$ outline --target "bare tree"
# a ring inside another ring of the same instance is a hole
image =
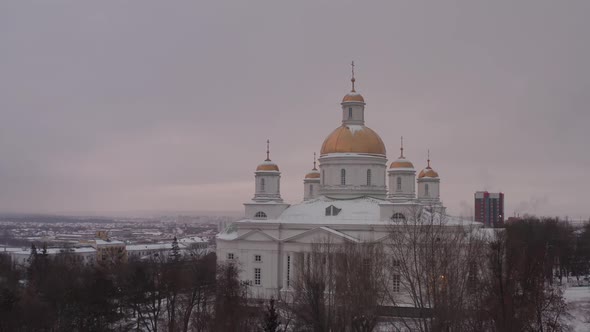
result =
[[[298,261],[296,268],[297,273],[294,284],[293,310],[297,318],[297,322],[305,328],[315,331],[373,331],[378,323],[379,309],[383,302],[383,293],[381,288],[384,282],[383,264],[385,260],[381,244],[347,242],[340,244],[334,244],[327,239],[313,244],[310,252],[302,253],[303,259]]]
[[[239,269],[237,265],[233,263],[224,263],[217,266],[217,273],[215,307],[215,311],[213,323],[213,330],[221,332],[235,332],[250,331],[256,328],[257,322],[253,317],[253,313],[257,312],[256,308],[249,305],[247,299],[248,285],[239,280]]]
[[[135,261],[123,266],[120,276],[120,283],[122,291],[124,295],[123,299],[125,306],[133,312],[137,322],[137,329],[144,329],[151,332],[157,332],[159,328],[165,306],[166,293],[164,290],[164,263],[161,257],[153,257],[148,261]]]
[[[474,309],[479,303],[474,297],[478,276],[483,268],[480,264],[484,243],[479,233],[471,227],[456,223],[450,223],[444,214],[436,212],[436,208],[409,207],[403,217],[391,223],[387,252],[391,258],[387,265],[389,282],[384,288],[391,306],[412,306],[414,313],[401,321],[405,328],[422,331],[455,330],[464,330],[476,323],[477,319],[473,317]]]
[[[213,308],[215,289],[215,279],[216,257],[214,253],[208,254],[195,253],[190,257],[184,270],[184,281],[186,286],[180,300],[180,305],[183,325],[182,330],[185,332],[189,331],[189,327],[193,331],[200,332],[205,331],[210,321],[213,314]]]
[[[553,275],[547,271],[552,271],[555,264],[555,258],[550,249],[551,242],[555,235],[554,225],[535,219],[530,219],[513,223],[507,226],[504,234],[500,234],[495,241],[490,244],[489,265],[490,279],[485,282],[482,289],[488,299],[490,319],[498,331],[563,331],[568,330],[563,320],[567,314],[565,304],[560,289],[551,284]]]

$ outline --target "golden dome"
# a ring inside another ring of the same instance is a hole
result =
[[[378,134],[368,127],[360,125],[342,125],[333,131],[325,140],[322,146],[320,154],[323,155],[331,153],[359,153],[385,155],[386,151],[385,146]]]
[[[263,163],[257,166],[256,171],[279,171],[279,167],[276,164],[269,160],[265,160]]]
[[[400,158],[392,162],[390,166],[390,169],[399,168],[411,168],[413,169],[414,167],[412,163],[404,158]]]
[[[343,98],[342,103],[349,102],[360,102],[364,103],[364,99],[363,96],[353,91],[349,92],[351,93],[346,94]]]
[[[320,174],[319,171],[315,170],[317,171],[313,171],[307,174],[306,173],[305,179],[318,179],[320,178]]]
[[[437,178],[439,177],[438,173],[431,168],[429,167],[427,167],[420,172],[418,178],[422,178],[426,177],[433,178]]]

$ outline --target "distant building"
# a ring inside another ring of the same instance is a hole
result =
[[[490,193],[486,191],[479,191],[474,194],[475,200],[475,221],[483,223],[485,227],[503,227],[504,223],[504,193]]]
[[[123,263],[129,260],[142,260],[159,257],[168,257],[172,248],[172,243],[124,244],[126,242],[110,239],[105,231],[97,234],[98,239],[83,242],[87,246],[79,247],[47,248],[47,256],[67,262],[87,264],[89,265],[96,264],[103,265],[117,263]],[[206,253],[210,250],[208,241],[200,237],[194,236],[178,239],[179,248],[183,255],[191,256],[201,253]],[[0,254],[5,254],[9,256],[13,264],[21,266],[28,266],[30,260],[31,250],[28,248],[11,248],[5,247],[0,249]]]
[[[96,239],[93,246],[96,251],[96,262],[100,264],[110,264],[123,263],[127,261],[127,252],[125,243],[121,241],[114,240],[108,239],[106,240]]]

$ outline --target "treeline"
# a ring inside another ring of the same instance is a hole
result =
[[[0,255],[0,331],[269,331],[311,331],[318,332],[341,331],[499,331],[567,331],[567,310],[560,285],[566,278],[582,281],[590,271],[590,225],[578,231],[556,220],[528,219],[509,224],[500,232],[454,226],[434,217],[427,221],[417,215],[391,225],[388,240],[375,243],[333,243],[328,240],[313,244],[310,251],[293,258],[292,273],[277,301],[251,299],[251,285],[239,280],[240,266],[231,263],[216,265],[215,254],[192,253],[181,255],[176,244],[167,256],[106,266],[89,266],[74,264],[62,257],[51,258],[41,250],[32,250],[29,267],[24,270],[14,267],[5,255]]]
[[[247,286],[238,280],[238,269],[233,265],[216,266],[215,253],[201,254],[197,251],[181,256],[177,246],[172,249],[169,256],[105,266],[94,266],[78,264],[62,255],[52,258],[41,250],[33,249],[28,268],[24,269],[15,268],[10,262],[7,255],[0,255],[0,331],[175,331],[263,331],[264,321],[264,309],[246,305]]]

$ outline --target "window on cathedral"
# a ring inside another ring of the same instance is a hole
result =
[[[234,258],[234,254],[232,253],[227,253],[227,259],[229,260],[233,260]]]
[[[254,284],[257,285],[261,285],[261,268],[254,268]]]
[[[392,291],[395,292],[400,292],[401,290],[401,279],[400,275],[392,275]]]
[[[425,196],[427,196],[428,198],[429,194],[429,185],[427,184],[425,184]]]
[[[267,219],[267,216],[265,212],[261,211],[260,211],[256,213],[254,217],[257,219]]]
[[[402,189],[402,181],[401,177],[397,177],[396,180],[397,183],[396,184],[397,191],[401,191]]]
[[[255,255],[255,262],[262,262],[262,256],[260,255]]]
[[[401,222],[406,220],[405,215],[401,213],[394,213],[391,219],[392,219],[393,222]]]
[[[343,209],[340,209],[334,206],[335,205],[331,205],[325,209],[326,216],[335,216],[339,214],[339,212]]]
[[[346,171],[345,169],[341,169],[341,185],[346,185]]]
[[[290,281],[291,263],[291,255],[287,256],[287,274],[286,278],[287,283],[287,287],[290,287]]]
[[[313,197],[313,185],[310,185],[309,188],[309,196],[312,197]]]
[[[352,107],[350,107],[348,111],[348,119],[352,119],[352,113],[353,115]]]
[[[370,170],[371,169],[367,170],[367,186],[370,186],[372,181],[371,182],[372,178],[371,180],[372,175],[372,171]]]
[[[322,170],[321,179],[321,183],[324,184],[325,184],[325,172],[326,171]]]
[[[261,178],[260,183],[260,189],[263,193],[265,190],[265,179],[263,178]]]

